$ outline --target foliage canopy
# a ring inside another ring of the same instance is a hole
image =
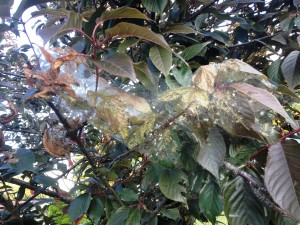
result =
[[[223,212],[231,225],[296,224],[300,221],[300,168],[299,119],[300,109],[298,93],[300,81],[300,45],[299,37],[300,19],[295,1],[231,0],[99,0],[65,1],[21,0],[16,12],[10,13],[13,0],[3,0],[0,4],[1,59],[0,64],[0,147],[1,153],[0,162],[1,182],[0,203],[3,207],[0,212],[1,224],[106,224],[110,225],[167,224],[193,224],[197,221],[216,223]],[[25,10],[33,6],[37,9],[31,15],[36,21],[35,28],[45,45],[37,45],[28,34],[22,16]],[[28,36],[28,44],[19,46],[15,43],[21,31]],[[72,186],[66,193],[61,186],[61,180],[72,179]]]

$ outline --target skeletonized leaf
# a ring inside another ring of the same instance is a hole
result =
[[[162,32],[166,34],[171,33],[178,34],[176,33],[182,34],[186,34],[197,33],[197,31],[190,27],[185,25],[176,25],[169,27],[165,30]]]
[[[264,181],[267,188],[274,201],[284,210],[291,216],[298,221],[300,221],[300,176],[299,172],[300,166],[299,164],[300,160],[300,153],[299,149],[300,145],[295,141],[289,140],[282,143],[278,142],[274,144],[269,148],[267,164],[266,168]]]
[[[247,184],[244,183],[243,178],[237,176],[233,180],[226,184],[224,191],[224,211],[230,225],[246,225],[250,224],[261,225],[265,224],[265,217],[268,215],[265,215],[265,210],[262,204],[254,195],[252,191]]]
[[[298,127],[298,126],[295,122],[287,113],[283,108],[275,96],[269,92],[265,90],[246,83],[234,83],[229,86],[231,87],[251,98],[260,103],[268,107],[285,118],[288,123],[295,129],[299,128]]]
[[[300,51],[293,51],[285,58],[281,66],[282,72],[284,77],[288,84],[291,89],[293,89],[298,85],[300,84]]]
[[[130,57],[124,54],[115,54],[106,57],[100,61],[92,60],[91,61],[93,64],[99,68],[104,70],[113,75],[118,76],[129,78],[135,82],[137,81],[137,80],[133,66],[133,63]]]
[[[142,4],[144,5],[146,9],[152,12],[154,12],[162,14],[162,13],[168,2],[168,0],[142,0]]]
[[[226,150],[226,148],[224,140],[222,135],[216,127],[213,127],[210,131],[207,143],[202,144],[200,148],[200,152],[197,158],[197,160],[201,165],[202,166],[211,173],[218,179],[219,177],[219,168],[225,156]]]
[[[155,45],[150,49],[149,56],[152,62],[155,66],[158,69],[166,76],[170,75],[169,74],[170,69],[172,65],[172,53],[168,50],[167,49],[160,46]]]
[[[121,22],[112,28],[108,29],[105,31],[106,35],[110,37],[119,36],[133,36],[141,38],[157,44],[169,50],[170,50],[170,48],[168,44],[163,37],[153,32],[149,29],[146,27],[139,26],[134,24],[123,22]]]
[[[142,13],[138,10],[134,8],[126,7],[121,7],[113,10],[107,11],[106,11],[103,13],[100,19],[100,22],[103,22],[109,20],[121,18],[127,18],[142,19],[149,20],[149,19],[146,15]]]
[[[183,181],[186,181],[187,179],[186,175],[181,171],[179,170],[170,170],[166,169],[161,175],[159,181],[159,186],[161,191],[166,197],[175,201],[184,202],[186,202],[186,197],[181,193],[186,193],[186,188],[181,184],[179,184]]]

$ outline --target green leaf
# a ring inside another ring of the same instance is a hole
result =
[[[127,18],[140,19],[149,20],[149,19],[146,15],[142,13],[138,10],[134,8],[128,7],[121,7],[119,8],[105,11],[100,18],[99,22],[103,22],[109,20],[123,18]]]
[[[195,27],[197,31],[200,31],[202,26],[203,26],[203,25],[205,21],[208,17],[208,15],[206,12],[205,14],[201,14],[198,16],[197,17],[195,20]]]
[[[186,198],[182,195],[182,193],[186,193],[186,189],[183,185],[179,184],[179,183],[183,181],[187,181],[187,178],[185,174],[180,170],[175,170],[166,169],[161,175],[160,179],[159,180],[159,186],[162,193],[168,198],[172,200],[182,202],[186,202]]]
[[[204,35],[208,37],[210,37],[224,44],[227,44],[229,41],[229,37],[225,32],[219,31],[214,31],[212,32],[205,32]]]
[[[274,144],[269,147],[267,164],[265,172],[264,180],[268,191],[276,203],[291,216],[296,220],[300,222],[300,175],[299,171],[300,153],[299,149],[300,145],[296,141],[292,140],[282,142],[278,142]]]
[[[127,39],[118,46],[118,51],[122,53],[126,52],[127,48],[131,47],[139,42],[139,39],[134,38],[132,39]]]
[[[298,225],[298,222],[295,221],[290,218],[286,217],[285,217],[282,215],[278,213],[274,212],[272,212],[271,219],[272,223],[276,225]]]
[[[207,142],[200,145],[200,152],[197,158],[198,162],[207,170],[211,173],[218,179],[219,177],[219,168],[225,156],[226,150],[226,146],[222,135],[218,129],[219,128],[213,127],[210,131]]]
[[[142,3],[147,10],[151,12],[154,12],[162,14],[168,2],[168,0],[142,0]]]
[[[30,150],[26,149],[18,149],[15,154],[14,156],[17,160],[17,162],[15,163],[11,163],[11,166],[16,169],[23,170],[27,170],[34,171],[33,164],[35,161],[35,157],[34,153]]]
[[[175,221],[179,219],[180,218],[180,214],[178,208],[173,208],[169,209],[163,208],[161,211],[161,212],[163,216]]]
[[[54,187],[57,186],[57,182],[54,178],[41,174],[39,174],[35,176],[31,179],[37,183],[42,184],[46,186],[50,186]]]
[[[71,221],[73,222],[78,218],[80,217],[88,211],[91,201],[91,194],[89,193],[85,193],[75,198],[70,204],[70,206],[68,210],[68,214],[70,218]]]
[[[281,66],[282,72],[284,77],[288,84],[291,90],[292,89],[293,89],[300,84],[300,51],[293,51],[285,58]]]
[[[130,211],[128,218],[127,217],[125,224],[123,225],[139,225],[141,220],[141,213],[139,208],[132,208]]]
[[[167,49],[160,46],[155,45],[150,49],[149,56],[152,62],[158,70],[159,70],[166,76],[170,75],[169,74],[170,69],[172,65],[172,53],[168,50]]]
[[[6,17],[10,17],[10,10],[11,8],[14,3],[14,1],[12,0],[1,0],[0,3],[0,17],[4,18]],[[6,24],[2,24],[0,25],[4,25]]]
[[[136,193],[131,189],[127,188],[123,188],[119,190],[118,193],[121,199],[126,202],[127,201],[134,201],[138,200],[138,196],[137,193]]]
[[[196,34],[197,32],[197,31],[190,27],[186,25],[176,25],[169,27],[164,30],[163,33],[166,34],[172,33],[175,34]]]
[[[123,225],[125,221],[128,217],[131,209],[129,207],[123,206],[119,208],[111,215],[111,216],[108,221],[106,225]]]
[[[295,129],[299,128],[298,127],[298,126],[293,119],[289,116],[275,96],[269,92],[265,90],[246,83],[235,83],[230,85],[230,88],[231,87],[251,98],[275,111],[277,113],[284,117],[289,124]]]
[[[220,215],[223,210],[223,203],[221,195],[221,191],[220,186],[214,181],[210,181],[212,182],[207,183],[201,191],[199,195],[199,204],[200,208],[204,211],[204,213],[208,219],[213,223],[211,224],[215,224],[216,220],[216,217]]]
[[[141,38],[147,40],[163,47],[169,50],[171,50],[168,44],[163,37],[153,32],[148,28],[129,23],[122,22],[111,28],[106,30],[105,32],[108,37],[123,36],[132,36]]]
[[[249,225],[247,224],[261,225],[265,224],[265,216],[266,218],[265,212],[266,210],[263,205],[254,195],[252,191],[248,185],[244,183],[243,178],[237,176],[233,180],[226,184],[224,191],[224,211],[230,225],[236,225]]]
[[[124,54],[114,54],[106,57],[101,60],[91,60],[92,63],[99,68],[104,70],[109,73],[113,75],[128,78],[130,78],[132,81],[137,82],[137,80],[133,66],[133,63],[130,57]]]
[[[280,66],[282,61],[281,59],[276,59],[278,60],[273,61],[271,65],[268,68],[267,72],[269,79],[270,79],[275,82],[279,84],[283,83],[284,80],[283,75],[281,71],[281,70]]]
[[[185,64],[178,69],[174,67],[172,70],[172,74],[175,78],[178,83],[182,86],[185,87],[189,87],[191,86],[192,76],[192,70],[188,67]]]
[[[157,93],[158,89],[158,83],[151,72],[146,62],[141,62],[139,63],[135,63],[134,66],[135,72],[137,76],[137,79],[142,83],[144,87],[154,93]]]
[[[197,44],[190,46],[183,51],[181,55],[186,61],[187,59],[187,61],[191,59],[202,52],[210,42],[204,42],[200,44]]]
[[[11,28],[9,25],[5,24],[0,24],[0,33],[3,33],[10,30]]]
[[[165,76],[165,81],[169,88],[172,89],[180,88],[181,87],[180,85],[176,80],[174,76],[167,76],[166,78]]]
[[[81,30],[82,29],[82,25],[83,19],[80,14],[76,13],[72,11],[68,11],[67,18],[66,22],[64,22],[58,31],[52,36],[50,44],[51,42],[51,44],[55,41],[61,36],[65,34],[70,32],[70,30],[75,29]]]
[[[87,213],[89,218],[96,224],[99,224],[100,219],[104,212],[104,207],[100,198],[98,197],[93,197],[93,199],[92,199]]]
[[[286,32],[290,32],[292,28],[294,23],[293,22],[294,18],[286,17],[288,18],[286,18],[280,22],[280,26],[282,30]]]

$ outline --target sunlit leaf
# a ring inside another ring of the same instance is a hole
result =
[[[99,68],[104,70],[109,73],[113,75],[128,78],[130,78],[132,81],[137,82],[137,80],[133,66],[133,63],[130,57],[124,54],[113,54],[115,55],[110,55],[106,57],[101,60],[91,60],[91,62]]]
[[[200,44],[197,44],[190,46],[184,50],[181,54],[181,55],[184,59],[188,61],[189,60],[191,59],[203,51],[204,49],[210,42],[204,42]]]
[[[70,218],[71,221],[73,222],[78,218],[85,214],[88,210],[91,202],[91,195],[90,193],[86,193],[77,197],[72,201],[68,210],[68,214]]]
[[[57,185],[57,181],[53,178],[42,174],[39,174],[37,175],[32,178],[34,182],[35,181],[37,183],[42,184],[46,186],[51,186],[53,187]]]
[[[215,127],[210,130],[210,132],[208,138],[207,143],[203,143],[200,147],[200,152],[198,156],[197,157],[198,162],[207,170],[213,174],[218,180],[219,176],[219,168],[225,156],[226,150],[226,146],[222,135],[219,130]]]
[[[172,65],[172,53],[168,50],[167,49],[160,46],[155,45],[150,49],[149,56],[151,60],[158,70],[159,70],[166,76],[170,75],[169,74],[170,69]]]
[[[300,84],[300,51],[293,51],[286,57],[282,63],[281,67],[283,75],[288,84],[291,89],[293,89]]]
[[[182,34],[190,34],[194,33],[193,34],[197,33],[197,31],[190,27],[186,25],[175,25],[170,27],[169,27],[163,31],[163,33],[168,34],[168,33],[172,33],[177,34],[177,33]]]
[[[172,170],[166,169],[161,175],[161,176],[159,180],[159,185],[160,189],[165,196],[172,200],[182,202],[186,202],[186,197],[182,194],[187,192],[185,187],[180,183],[187,180],[187,179],[186,175],[180,170]]]
[[[152,12],[154,12],[162,14],[168,2],[168,0],[142,0],[142,4],[144,5],[146,9]]]
[[[267,188],[274,201],[284,210],[291,216],[298,221],[300,221],[300,176],[299,172],[300,166],[299,167],[300,156],[299,145],[296,141],[290,140],[283,142],[278,142],[274,144],[269,148],[268,157],[264,180]]]
[[[172,74],[175,78],[176,80],[181,86],[186,87],[190,87],[192,79],[192,70],[188,67],[185,65],[184,65],[179,68],[173,68],[172,70]]]
[[[158,85],[158,83],[151,72],[146,62],[142,62],[138,63],[135,63],[134,66],[135,72],[137,76],[137,78],[143,85],[146,88],[154,93],[157,93]]]
[[[233,180],[226,184],[224,191],[224,211],[230,225],[246,225],[250,224],[265,225],[265,217],[267,216],[265,213],[266,210],[263,205],[254,195],[252,191],[248,185],[244,182],[243,178],[237,176]]]
[[[112,28],[108,29],[105,31],[106,35],[110,37],[121,36],[129,36],[138,37],[147,40],[163,47],[170,50],[170,48],[168,44],[163,37],[153,32],[148,28],[146,27],[142,27],[134,24],[122,22],[116,25]]]
[[[26,170],[33,171],[33,164],[35,161],[35,156],[33,152],[31,150],[27,149],[21,149],[23,148],[19,149],[18,149],[14,155],[15,159],[16,157],[16,162],[11,164],[13,168],[14,168],[21,170]]]
[[[119,8],[105,11],[100,18],[99,22],[103,22],[109,20],[121,18],[129,18],[140,19],[149,20],[149,19],[146,15],[142,13],[138,10],[134,8],[128,7],[121,7]]]
[[[284,117],[288,123],[290,123],[293,128],[297,130],[298,126],[295,121],[291,118],[283,108],[275,96],[269,92],[263,89],[259,88],[256,87],[250,84],[244,83],[234,83],[229,86],[244,94],[254,100],[257,101],[273,110],[277,113]]]

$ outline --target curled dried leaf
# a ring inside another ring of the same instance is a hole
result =
[[[9,101],[6,99],[2,97],[0,97],[1,100],[2,98],[2,102],[3,102],[7,101],[6,102],[5,104],[2,104],[1,108],[4,108],[4,110],[9,110],[10,112],[10,114],[4,117],[0,117],[0,123],[3,124],[8,123],[15,119],[18,115],[18,111],[15,105],[10,101]]]
[[[43,144],[47,152],[56,157],[65,157],[69,155],[72,149],[72,141],[68,138],[66,136],[66,131],[65,131],[61,128],[49,128],[44,131],[43,138]]]

